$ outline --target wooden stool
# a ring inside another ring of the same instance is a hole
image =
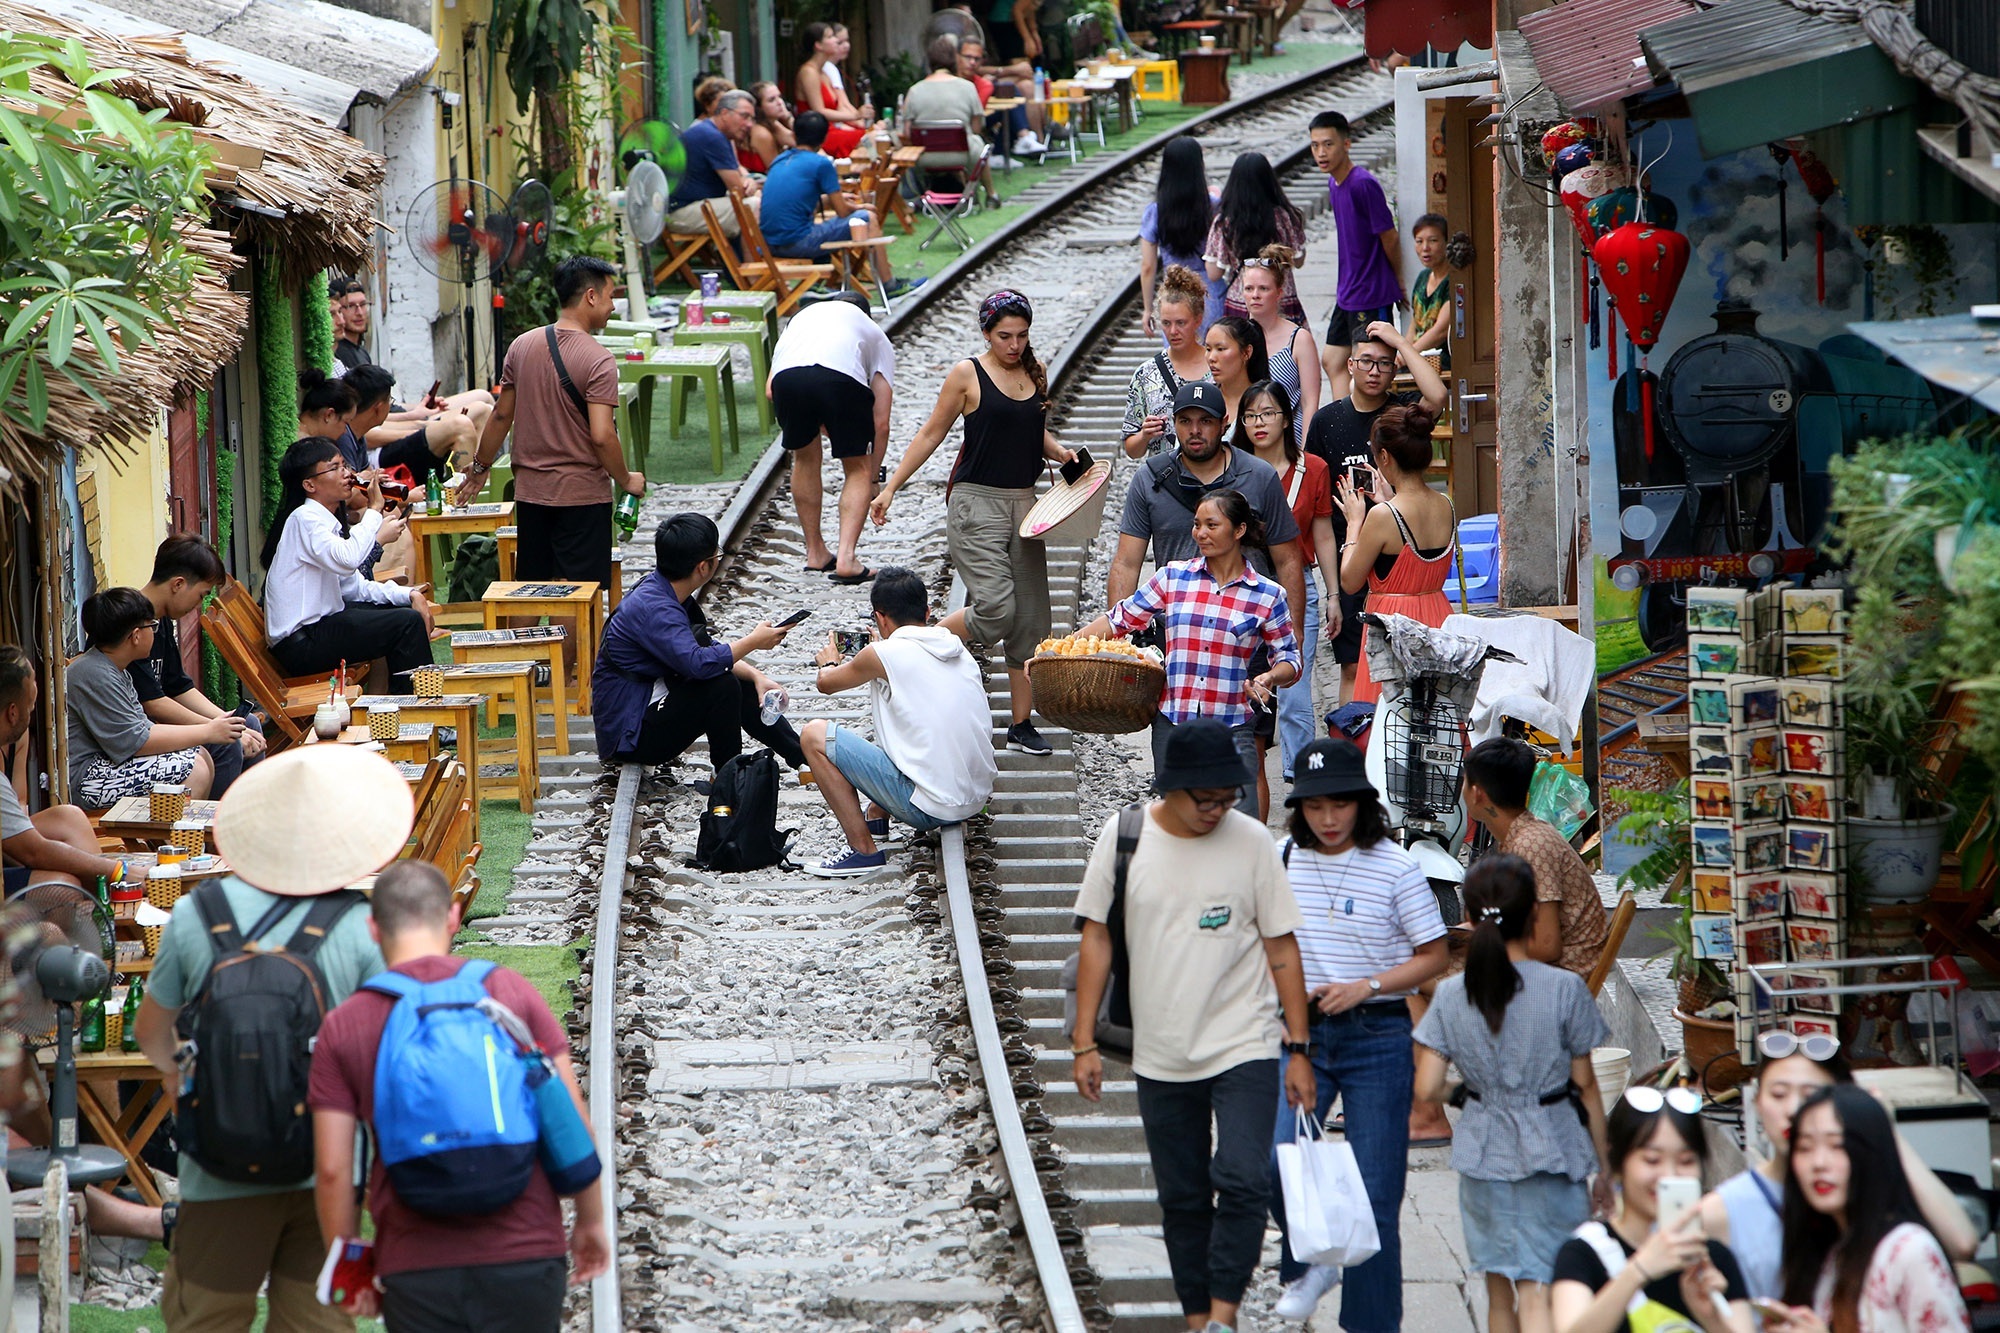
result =
[[[602,602],[596,582],[540,583],[497,581],[489,586],[483,599],[486,629],[496,629],[502,618],[545,618],[574,622],[578,677],[577,706],[580,711],[590,710],[590,680],[602,627]]]
[[[364,721],[370,707],[397,706],[402,724],[429,723],[454,727],[457,733],[457,755],[467,774],[471,799],[476,812],[482,799],[477,757],[478,729],[486,698],[483,694],[462,693],[431,697],[408,695],[361,695],[353,701],[352,707],[357,718]]]
[[[1135,95],[1141,101],[1155,101],[1178,103],[1181,98],[1180,67],[1176,60],[1152,60],[1135,65]]]
[[[571,753],[569,732],[570,702],[562,650],[567,634],[566,626],[555,625],[530,629],[500,629],[465,631],[451,635],[451,646],[454,662],[461,665],[528,660],[547,666],[550,676],[548,698],[554,723],[551,752],[564,755]],[[489,725],[497,724],[499,702],[490,700],[487,711]],[[516,717],[517,729],[524,724]]]
[[[762,321],[753,319],[738,323],[734,312],[728,312],[731,323],[719,325],[712,322],[697,326],[682,324],[671,332],[672,346],[705,346],[713,344],[740,344],[749,352],[759,425],[767,432],[775,428],[775,416],[770,400],[761,390],[769,376],[769,366],[773,343]],[[677,380],[674,392],[681,391]]]
[[[1180,56],[1184,74],[1182,103],[1189,106],[1219,105],[1232,100],[1227,76],[1230,62],[1236,53],[1227,47],[1184,51]]]
[[[642,471],[650,454],[653,391],[656,380],[663,377],[670,379],[670,423],[675,429],[685,424],[686,408],[685,383],[690,379],[698,381],[706,392],[713,469],[719,473],[724,469],[722,420],[726,411],[731,453],[740,451],[731,359],[728,347],[673,346],[656,349],[646,360],[618,362],[620,380],[637,382],[638,390],[631,405],[629,438],[637,445],[637,461]]]
[[[496,707],[496,697],[505,696],[515,723],[515,794],[521,811],[532,812],[539,787],[537,752],[538,748],[534,678],[539,662],[516,660],[458,664],[442,669],[446,685],[459,688],[475,687],[486,696],[488,711]],[[479,745],[476,741],[472,753],[476,762],[481,758]],[[469,752],[461,748],[461,756]]]

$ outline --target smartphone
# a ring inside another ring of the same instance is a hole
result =
[[[1349,483],[1358,491],[1365,490],[1368,480],[1369,469],[1364,465],[1350,465],[1347,469]]]
[[[775,628],[788,629],[801,623],[812,615],[811,609],[800,609],[782,620],[776,623]]]
[[[1077,448],[1073,461],[1061,465],[1060,473],[1064,482],[1072,485],[1092,467],[1093,461],[1087,449]]]
[[[1656,1186],[1656,1225],[1666,1225],[1699,1201],[1702,1192],[1699,1180],[1691,1177],[1662,1177]],[[1698,1217],[1694,1224],[1699,1229]]]
[[[836,630],[834,633],[837,647],[843,656],[851,658],[867,647],[869,642],[869,633],[864,630]]]
[[[1750,1299],[1749,1304],[1764,1320],[1777,1324],[1784,1324],[1790,1321],[1790,1309],[1781,1302],[1765,1297],[1759,1297]]]

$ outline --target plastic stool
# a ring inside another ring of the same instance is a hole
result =
[[[1181,95],[1179,63],[1173,60],[1139,62],[1135,79],[1135,93],[1139,100],[1178,103]]]

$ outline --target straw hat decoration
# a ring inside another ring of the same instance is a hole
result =
[[[414,803],[409,784],[383,755],[344,745],[299,747],[267,759],[246,771],[230,788],[217,808],[214,829],[215,848],[238,877],[258,888],[280,896],[314,896],[346,887],[395,860],[406,844],[414,821]]]

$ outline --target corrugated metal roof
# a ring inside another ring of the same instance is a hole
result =
[[[1569,0],[1518,20],[1518,28],[1528,42],[1541,77],[1571,112],[1581,113],[1600,108],[1653,86],[1655,80],[1638,43],[1639,31],[1698,12],[1694,0]]]
[[[1851,322],[1848,329],[1933,384],[1953,394],[1966,397],[1993,412],[2000,412],[2000,321],[1977,320],[1968,314],[1889,321]]]
[[[1802,11],[1785,0],[1728,0],[1704,12],[1645,27],[1638,39],[1656,78],[1676,82],[1685,93],[1694,93],[1872,45],[1860,24],[1844,23]]]

